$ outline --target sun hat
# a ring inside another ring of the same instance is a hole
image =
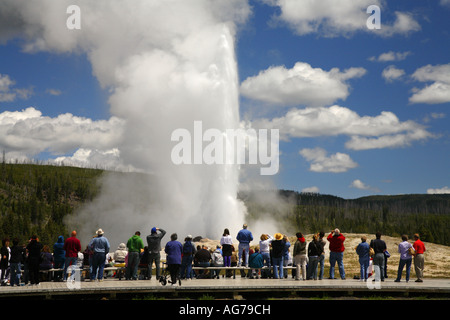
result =
[[[104,233],[102,229],[98,229],[96,233],[98,235],[103,235]]]

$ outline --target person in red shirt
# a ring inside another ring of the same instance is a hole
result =
[[[66,259],[65,258],[64,275],[64,281],[68,280],[67,279],[67,274],[68,276],[67,270],[69,266],[72,266],[72,276],[73,274],[73,269],[76,267],[77,263],[78,256],[78,252],[81,251],[81,245],[80,241],[77,237],[76,239],[77,232],[72,230],[71,237],[67,238],[64,244],[65,255]]]
[[[415,251],[414,258],[414,263],[415,271],[417,278],[416,282],[423,282],[424,259],[424,253],[426,250],[424,243],[420,240],[420,236],[416,233],[414,236],[415,242],[413,243],[413,247]]]
[[[329,279],[334,279],[334,273],[336,261],[338,263],[339,273],[342,280],[345,280],[345,271],[343,261],[343,254],[345,249],[344,245],[345,237],[341,234],[339,229],[336,228],[335,230],[331,232],[327,238],[329,242],[330,256],[330,274]]]

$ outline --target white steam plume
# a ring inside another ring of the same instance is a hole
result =
[[[127,1],[111,0],[58,1],[44,0],[31,2],[23,0],[3,0],[1,14],[5,32],[0,32],[0,42],[18,35],[25,37],[25,51],[43,51],[86,54],[92,64],[94,74],[102,86],[111,92],[109,101],[112,115],[125,120],[124,133],[118,147],[124,163],[139,169],[145,174],[115,174],[105,176],[102,181],[102,191],[99,197],[77,214],[75,218],[79,234],[83,241],[88,241],[97,228],[102,228],[113,246],[125,241],[138,229],[145,236],[154,225],[170,232],[177,232],[181,240],[188,234],[218,238],[225,227],[236,233],[243,223],[245,207],[236,199],[238,184],[238,167],[234,165],[193,165],[175,166],[170,159],[172,146],[171,133],[178,128],[185,128],[192,131],[194,120],[203,121],[203,128],[231,129],[239,127],[238,79],[234,45],[236,24],[244,22],[250,11],[247,1],[235,0],[164,0],[160,1],[140,0]],[[66,29],[67,6],[77,4],[81,10],[81,30]]]

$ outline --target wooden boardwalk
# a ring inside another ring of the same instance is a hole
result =
[[[408,283],[404,281],[397,283],[392,279],[387,279],[383,282],[362,282],[352,279],[342,280],[338,279],[334,280],[325,279],[321,280],[297,281],[291,278],[283,279],[247,279],[239,276],[235,278],[205,279],[182,280],[181,286],[162,285],[156,280],[121,280],[113,278],[107,279],[101,282],[93,281],[63,282],[42,282],[38,285],[28,285],[16,287],[4,286],[0,288],[0,299],[77,299],[81,300],[98,299],[130,299],[137,296],[170,297],[174,299],[186,297],[206,295],[225,297],[229,299],[243,298],[247,299],[257,299],[271,297],[305,297],[318,294],[328,296],[339,295],[344,296],[385,294],[386,296],[399,295],[407,296],[412,295],[426,296],[430,295],[446,299],[450,298],[450,279],[425,279],[423,283],[417,283],[413,280]]]

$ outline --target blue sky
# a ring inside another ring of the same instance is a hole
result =
[[[280,171],[276,176],[268,177],[278,188],[317,192],[351,198],[374,194],[394,194],[440,192],[450,193],[449,146],[450,69],[450,1],[352,1],[342,1],[340,5],[324,0],[310,4],[306,1],[261,1],[248,2],[245,22],[238,22],[236,37],[236,54],[240,84],[240,110],[241,120],[255,127],[272,126],[279,129],[283,139],[280,144]],[[112,168],[122,162],[114,151],[114,143],[121,131],[116,127],[118,121],[110,111],[110,88],[104,78],[100,79],[89,55],[65,48],[62,44],[31,30],[40,20],[23,13],[25,27],[15,30],[0,23],[0,130],[0,148],[6,150],[9,158],[72,159],[77,164],[94,166],[111,161]],[[381,30],[370,30],[365,26],[368,15],[365,10],[369,4],[379,4],[381,11]],[[36,36],[49,40],[46,49],[26,49]],[[26,114],[40,125],[17,125]],[[65,123],[56,129],[60,115],[66,115]],[[22,10],[18,5],[6,0],[13,10]],[[73,130],[65,139],[60,138],[66,130]],[[285,87],[289,77],[293,86]],[[95,156],[86,150],[97,150]],[[17,135],[11,134],[13,126]]]

